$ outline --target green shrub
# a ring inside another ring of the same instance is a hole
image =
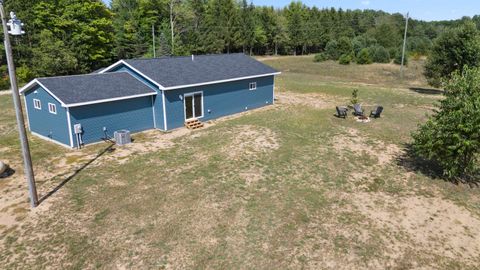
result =
[[[353,51],[352,41],[350,38],[346,37],[343,37],[339,39],[338,44],[338,52],[340,56],[342,55],[351,54]]]
[[[327,54],[325,53],[318,53],[320,54],[316,54],[314,58],[314,62],[323,62],[328,60],[329,58]]]
[[[401,52],[402,48],[399,49],[399,48],[392,47],[394,48],[389,48],[388,50],[389,54],[392,59],[396,59],[395,58],[397,55],[400,49]]]
[[[352,97],[350,101],[352,105],[359,104],[358,91],[358,89],[354,89],[352,92]]]
[[[33,79],[35,77],[31,69],[25,66],[21,66],[16,69],[16,72],[18,80],[21,83],[26,83]]]
[[[403,53],[401,49],[400,51],[398,51],[395,57],[394,62],[396,64],[401,65],[402,63],[402,53]],[[407,52],[406,51],[404,61],[404,65],[407,66],[409,61],[409,57]]]
[[[480,79],[480,68],[470,68],[466,67],[462,73],[458,71],[453,74],[451,78],[446,84],[445,99],[442,100],[436,113],[430,117],[426,124],[422,125],[417,132],[413,133],[413,149],[415,153],[422,158],[435,162],[441,166],[446,177],[456,182],[461,181],[479,181],[480,151],[480,131],[479,127],[480,119]]]
[[[351,63],[352,59],[351,55],[349,54],[343,54],[339,59],[339,63],[343,65],[349,65]]]
[[[325,48],[325,52],[328,56],[330,60],[334,60],[336,61],[339,59],[340,55],[338,43],[336,40],[332,40],[328,42]]]
[[[373,62],[372,58],[370,54],[370,51],[366,48],[364,48],[358,53],[356,61],[357,63],[362,65],[366,64],[370,64]]]
[[[387,49],[386,49],[382,46],[373,46],[375,47],[371,47],[370,50],[372,57],[373,62],[378,63],[390,63],[391,59],[390,55]]]

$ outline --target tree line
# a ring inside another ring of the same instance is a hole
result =
[[[14,10],[25,25],[26,35],[13,38],[14,52],[19,80],[25,82],[35,77],[87,73],[108,65],[117,59],[159,56],[242,52],[259,55],[295,55],[326,52],[329,58],[338,60],[346,50],[353,51],[356,57],[364,49],[369,49],[375,61],[381,62],[398,55],[403,39],[405,20],[403,15],[371,10],[322,9],[306,6],[301,1],[293,2],[283,8],[256,6],[243,0],[112,0],[111,7],[98,0],[5,0],[6,11]],[[457,21],[431,22],[411,20],[408,35],[408,51],[413,54],[426,55],[432,47],[432,41],[448,28],[454,27],[469,19],[480,25],[480,16]],[[5,57],[2,53],[0,57],[0,88],[9,88]]]

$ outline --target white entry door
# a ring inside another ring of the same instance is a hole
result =
[[[203,93],[201,92],[198,92],[194,93],[184,94],[184,100],[185,120],[187,120],[194,119],[203,117]]]

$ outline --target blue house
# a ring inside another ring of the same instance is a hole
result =
[[[29,129],[31,133],[47,140],[72,148],[85,144],[94,143],[113,137],[113,133],[118,130],[128,130],[132,133],[150,129],[168,130],[183,127],[186,121],[194,119],[205,121],[273,104],[274,100],[274,76],[280,74],[274,69],[244,54],[223,54],[186,57],[167,57],[151,59],[141,59],[121,60],[102,70],[92,74],[43,78],[37,78],[22,88],[21,92],[24,96]]]

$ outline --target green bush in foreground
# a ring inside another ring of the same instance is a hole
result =
[[[329,58],[327,54],[325,53],[318,53],[320,54],[316,54],[314,58],[314,62],[323,62],[328,60]]]
[[[478,181],[479,166],[480,156],[480,68],[465,68],[463,73],[457,72],[452,75],[452,79],[446,83],[445,99],[440,102],[439,109],[425,124],[421,126],[417,132],[413,133],[413,149],[416,154],[422,158],[434,161],[440,165],[443,169],[444,175],[451,180],[469,182]]]
[[[339,64],[344,65],[349,65],[351,63],[352,59],[352,58],[349,54],[346,54],[342,55],[339,59]]]

